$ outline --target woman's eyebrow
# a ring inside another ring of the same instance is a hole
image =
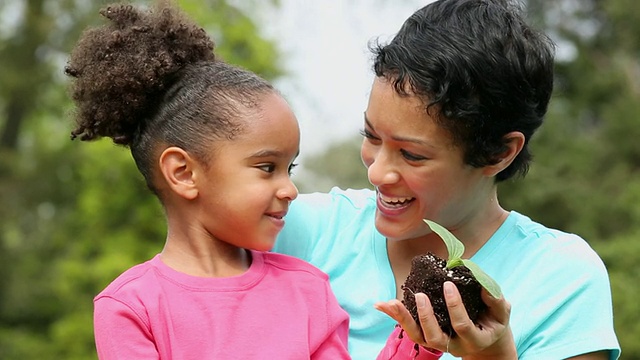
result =
[[[409,137],[394,135],[390,138],[395,141],[400,142],[408,142],[417,144],[423,146],[434,148],[435,147],[432,143],[427,142],[423,139]],[[375,129],[373,125],[372,125],[367,117],[366,112],[364,115],[364,120],[366,125],[370,128],[375,131]]]

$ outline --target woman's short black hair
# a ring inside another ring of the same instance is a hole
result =
[[[377,76],[389,79],[401,96],[415,94],[425,101],[425,112],[434,109],[438,123],[450,132],[456,144],[463,148],[466,164],[478,167],[496,163],[505,149],[505,134],[517,130],[525,135],[525,146],[509,167],[496,175],[496,181],[503,181],[517,174],[526,175],[531,158],[528,143],[533,134],[542,123],[553,88],[553,66],[555,46],[547,36],[527,25],[519,9],[503,0],[439,0],[421,8],[405,21],[400,30],[388,44],[375,44],[372,48],[374,55],[374,70]]]

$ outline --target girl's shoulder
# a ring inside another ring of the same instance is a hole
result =
[[[323,281],[328,281],[328,275],[315,266],[306,261],[300,259],[289,255],[270,252],[263,252],[260,253],[264,260],[265,266],[275,268],[279,272],[289,273],[293,276],[300,277],[314,278]]]
[[[152,264],[158,256],[157,254],[154,258],[142,263],[135,265],[123,272],[107,285],[95,298],[96,299],[103,297],[112,297],[117,298],[122,297],[126,297],[128,293],[144,291],[148,287],[154,287],[155,281],[149,281],[149,277],[150,273],[154,279],[153,270],[154,266]],[[151,284],[148,286],[145,284]]]

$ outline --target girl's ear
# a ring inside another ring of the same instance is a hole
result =
[[[178,147],[169,147],[162,152],[159,158],[159,165],[162,176],[171,190],[180,196],[188,200],[194,200],[198,195],[198,189],[196,185],[194,170],[196,163],[194,159],[185,151]]]
[[[497,162],[494,164],[486,166],[484,172],[486,176],[493,177],[510,165],[518,154],[520,153],[524,146],[525,140],[524,134],[516,130],[505,135],[504,137],[506,149],[502,153],[497,156]]]

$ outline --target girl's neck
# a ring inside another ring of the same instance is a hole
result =
[[[241,275],[247,271],[251,263],[251,255],[248,250],[220,241],[213,239],[208,239],[202,242],[194,242],[184,238],[179,238],[168,236],[163,250],[160,255],[163,262],[168,266],[175,270],[192,276],[205,277],[228,277]]]

